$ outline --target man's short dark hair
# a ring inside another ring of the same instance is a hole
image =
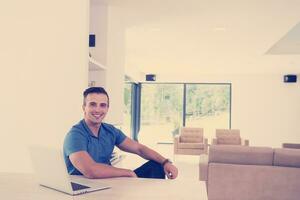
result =
[[[102,87],[89,87],[91,88],[87,88],[83,93],[84,100],[83,101],[84,106],[85,104],[85,100],[88,94],[95,93],[99,94],[103,94],[107,96],[108,100],[108,106],[109,104],[109,98],[108,94],[104,88]]]

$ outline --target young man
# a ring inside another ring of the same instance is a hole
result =
[[[84,98],[83,103],[84,119],[72,127],[65,138],[63,150],[65,160],[69,174],[79,175],[83,175],[88,178],[128,177],[157,178],[165,178],[165,174],[170,179],[176,179],[179,170],[167,159],[155,151],[125,136],[123,132],[112,125],[102,122],[108,112],[109,106],[109,97],[106,91],[100,87],[92,87],[85,90],[83,94]],[[110,165],[110,158],[115,145],[120,149],[127,152],[134,153],[150,161],[133,171],[129,169],[118,168]]]

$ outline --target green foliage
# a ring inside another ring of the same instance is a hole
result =
[[[144,84],[142,88],[142,108],[142,123],[148,124],[149,123],[155,124],[162,123],[168,123],[172,122],[174,125],[174,130],[182,124],[183,100],[183,84]],[[186,117],[198,118],[208,116],[217,115],[224,112],[229,112],[230,100],[230,85],[212,84],[187,84],[186,105]]]
[[[131,108],[131,85],[130,83],[126,83],[124,89],[124,108],[125,113],[130,114]]]
[[[214,115],[218,115],[220,113],[227,111],[229,111],[230,95],[230,86],[228,85],[208,84],[188,84],[187,87],[187,110],[188,116],[192,116],[194,118]]]

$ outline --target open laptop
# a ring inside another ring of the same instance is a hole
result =
[[[110,188],[111,187],[101,185],[98,183],[94,183],[89,185],[80,183],[78,180],[75,182],[71,181],[71,177],[68,173],[64,160],[62,151],[56,149],[40,146],[31,146],[29,149],[31,156],[33,165],[38,181],[38,183],[42,186],[56,190],[65,193],[72,195],[77,195],[94,191],[96,191]]]

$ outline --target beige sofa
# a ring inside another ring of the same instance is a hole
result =
[[[207,181],[208,200],[300,200],[300,149],[274,149],[267,147],[254,147],[230,145],[212,145],[209,150],[208,163],[200,163],[200,179]]]
[[[179,135],[174,138],[174,154],[195,155],[206,154],[208,149],[208,142],[207,138],[204,138],[203,133],[203,128],[183,127],[180,130],[180,135]]]

